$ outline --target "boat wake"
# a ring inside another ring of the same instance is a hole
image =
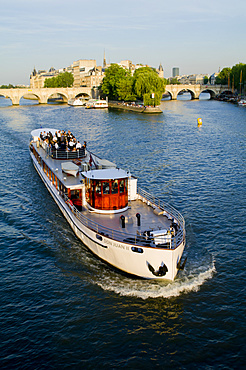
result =
[[[210,262],[198,267],[195,263],[191,266],[187,266],[178,276],[175,281],[171,282],[156,280],[145,280],[135,279],[119,276],[112,277],[112,273],[107,276],[104,275],[102,279],[100,279],[95,283],[104,290],[111,291],[122,296],[129,296],[143,299],[152,298],[167,298],[176,297],[184,293],[197,292],[202,285],[208,280],[211,279],[216,271],[214,259],[212,257]]]

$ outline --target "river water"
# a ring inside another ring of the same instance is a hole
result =
[[[163,114],[151,116],[119,111],[98,111],[64,105],[36,105],[26,101],[20,106],[10,106],[6,99],[0,98],[0,172],[0,264],[1,274],[0,297],[1,336],[0,347],[1,369],[114,369],[118,368],[135,369],[165,368],[180,369],[239,369],[244,367],[246,358],[245,280],[245,212],[246,208],[245,179],[245,163],[246,109],[227,103],[208,100],[187,100],[184,95],[180,101],[162,101]],[[188,257],[185,269],[174,282],[146,281],[127,277],[115,271],[92,255],[74,235],[33,167],[29,155],[28,147],[31,130],[42,127],[69,129],[82,141],[86,139],[89,149],[104,158],[114,161],[138,177],[140,186],[176,207],[186,217],[187,245],[184,255]],[[197,118],[202,118],[202,126],[197,128]]]

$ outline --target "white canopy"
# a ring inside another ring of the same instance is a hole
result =
[[[125,170],[113,168],[109,168],[107,169],[95,170],[85,171],[87,172],[82,172],[82,174],[85,178],[99,180],[111,180],[118,179],[127,178],[130,176],[130,172],[125,171]]]

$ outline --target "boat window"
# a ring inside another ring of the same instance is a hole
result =
[[[120,193],[124,193],[125,185],[125,180],[123,179],[121,180],[120,181]]]
[[[109,182],[103,182],[103,194],[109,194]]]
[[[101,195],[101,182],[100,181],[96,183],[96,190],[95,188],[96,193]]]
[[[118,180],[114,180],[113,182],[112,180],[111,189],[111,193],[113,194],[117,194],[118,192]]]
[[[71,190],[71,194],[70,199],[80,199],[80,195],[79,190]]]

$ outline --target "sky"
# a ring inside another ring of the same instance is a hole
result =
[[[29,77],[34,68],[38,70],[48,70],[52,67],[57,69],[69,66],[75,61],[81,59],[95,59],[98,66],[102,65],[104,52],[108,63],[118,63],[122,60],[131,60],[133,64],[142,63],[157,68],[161,63],[164,69],[164,77],[171,77],[173,67],[179,67],[180,75],[187,75],[200,73],[209,75],[225,67],[231,67],[238,63],[246,63],[246,1],[210,0],[86,0],[0,0],[0,85],[7,84],[29,84]]]

